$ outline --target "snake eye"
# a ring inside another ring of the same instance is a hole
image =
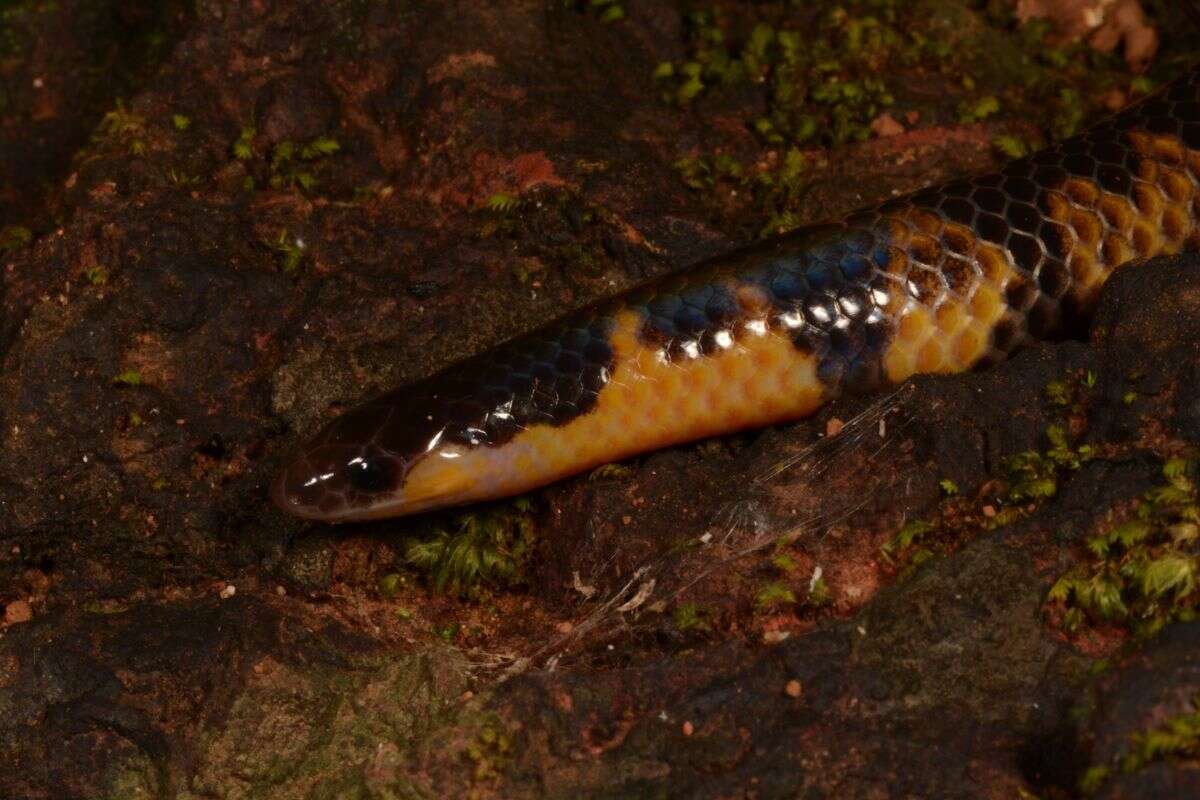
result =
[[[347,479],[353,488],[363,493],[372,494],[394,488],[396,472],[393,460],[385,457],[375,456],[373,457],[359,457],[354,459],[347,464],[346,471]]]

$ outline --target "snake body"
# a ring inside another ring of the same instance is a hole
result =
[[[611,461],[672,444],[802,418],[843,393],[872,391],[919,373],[956,373],[1001,359],[1031,340],[1049,336],[1086,317],[1112,270],[1130,260],[1195,248],[1200,242],[1200,68],[1078,136],[980,177],[956,180],[853,214],[839,222],[804,228],[647,284],[361,405],[325,426],[281,473],[272,492],[280,507],[301,517],[336,522],[396,516],[518,493]]]

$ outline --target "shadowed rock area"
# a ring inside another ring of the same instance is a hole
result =
[[[1106,288],[1089,334],[1037,346],[984,373],[916,379],[883,397],[842,399],[800,424],[667,450],[551,486],[519,503],[335,529],[283,517],[266,499],[269,479],[303,438],[347,406],[592,301],[756,237],[1000,163],[1001,154],[1141,90],[1118,58],[1044,41],[986,3],[717,4],[712,12],[670,2],[209,2],[184,15],[174,4],[9,4],[0,71],[15,87],[0,110],[0,484],[0,798],[815,797],[1186,797],[1197,793],[1200,719],[1196,621],[1200,399],[1200,256],[1166,258],[1124,268]],[[413,549],[445,532],[518,524],[530,543],[509,582],[442,592]],[[781,30],[807,30],[812,53],[832,44],[858,94],[806,94],[797,118],[780,74],[814,81],[824,67],[789,60]],[[1155,17],[1164,46],[1149,75],[1171,75],[1192,46],[1178,20]],[[892,76],[885,87],[852,77],[866,65]]]

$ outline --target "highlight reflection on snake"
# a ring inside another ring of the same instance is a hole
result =
[[[804,228],[641,286],[357,407],[325,426],[281,473],[273,489],[274,500],[289,514],[332,522],[383,518],[515,494],[611,461],[672,444],[802,418],[844,392],[869,392],[919,373],[958,373],[1005,357],[1024,344],[1085,319],[1107,277],[1130,260],[1194,248],[1200,243],[1200,68],[1086,132],[986,176],[957,180],[864,210],[835,223]]]

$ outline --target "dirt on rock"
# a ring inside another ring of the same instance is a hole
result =
[[[1177,70],[1196,40],[1176,18],[1150,14],[1163,45],[1147,76],[1077,43],[1042,47],[1043,30],[1018,25],[1009,4],[948,0],[757,4],[533,0],[493,3],[208,1],[196,5],[10,2],[0,13],[0,525],[0,796],[19,798],[799,797],[1162,797],[1195,794],[1200,743],[1200,686],[1195,641],[1200,405],[1200,256],[1171,257],[1124,268],[1107,287],[1089,332],[1030,348],[995,368],[958,377],[920,377],[883,396],[841,399],[803,423],[658,452],[551,486],[515,504],[335,529],[284,517],[267,501],[267,482],[304,436],[349,405],[582,305],[772,231],[835,215],[955,175],[986,170]],[[511,584],[439,592],[410,545],[482,520],[528,534],[530,553]],[[807,31],[811,62],[788,48],[794,30]],[[870,124],[885,112],[899,129],[873,138]],[[811,89],[832,69],[841,91]]]

